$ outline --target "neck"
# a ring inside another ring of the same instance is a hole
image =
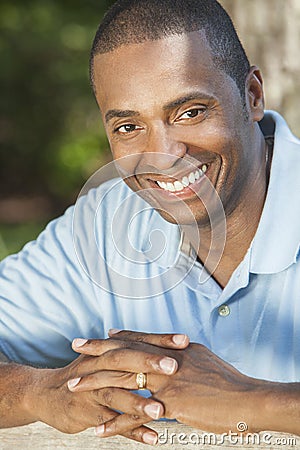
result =
[[[249,248],[257,230],[266,197],[269,175],[270,161],[268,144],[261,140],[261,149],[259,161],[259,166],[260,170],[254,171],[256,176],[252,178],[240,202],[233,212],[226,217],[226,229],[222,231],[222,223],[214,227],[213,234],[211,228],[199,228],[196,233],[191,233],[189,229],[188,235],[194,248],[198,248],[198,257],[205,266],[206,270],[210,273],[223,289],[225,287],[234,271],[244,258],[246,253]],[[200,247],[196,246],[197,237],[200,233],[201,239]]]

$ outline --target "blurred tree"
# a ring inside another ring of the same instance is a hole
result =
[[[0,56],[1,60],[0,83],[0,199],[18,195],[31,196],[38,195],[50,199],[56,213],[68,202],[72,201],[74,194],[92,171],[108,158],[108,145],[100,121],[100,116],[89,85],[88,74],[89,51],[94,34],[104,12],[113,2],[108,0],[66,0],[62,2],[58,0],[0,0]]]

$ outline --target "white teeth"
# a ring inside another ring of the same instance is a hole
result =
[[[191,172],[188,176],[184,176],[181,181],[177,180],[174,183],[170,182],[157,181],[158,186],[163,189],[172,192],[177,192],[181,191],[186,187],[193,183],[203,176],[206,171],[208,170],[208,166],[205,164],[203,164],[202,167],[194,172]]]
[[[176,191],[180,191],[184,189],[184,188],[183,184],[179,181],[175,181],[174,184],[175,189]]]
[[[181,181],[184,187],[187,187],[189,185],[189,181],[188,177],[184,176],[186,177],[183,177]]]
[[[191,184],[195,182],[195,175],[192,171],[192,173],[190,173],[189,177],[189,181]]]
[[[166,188],[168,190],[172,192],[175,192],[175,187],[173,183],[169,182],[168,181]]]
[[[157,181],[157,183],[162,189],[166,189],[167,185],[165,182],[164,182]]]

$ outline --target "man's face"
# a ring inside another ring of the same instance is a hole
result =
[[[218,193],[227,215],[234,211],[255,178],[257,168],[254,152],[254,120],[247,118],[237,86],[231,78],[216,67],[212,59],[209,47],[201,33],[194,32],[154,41],[122,46],[114,51],[95,56],[95,85],[97,98],[114,158],[129,177],[125,181],[133,190],[137,191],[168,220],[184,224],[191,223],[195,218],[199,225],[207,223],[207,212],[202,200],[210,198],[212,187]]]

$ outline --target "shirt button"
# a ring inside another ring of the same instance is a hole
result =
[[[227,317],[230,313],[230,309],[228,305],[224,304],[222,305],[218,308],[218,311],[219,315],[223,317]]]

